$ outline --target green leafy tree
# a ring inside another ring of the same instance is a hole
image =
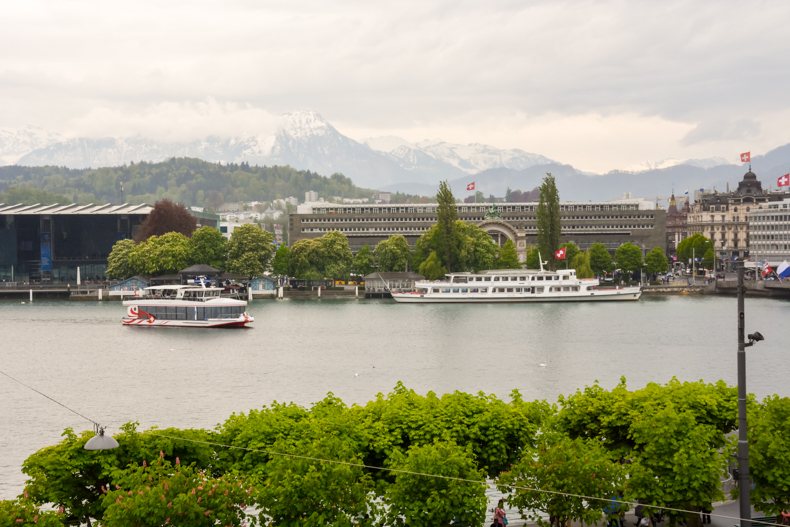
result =
[[[702,259],[708,250],[712,248],[712,241],[700,233],[696,233],[684,239],[678,244],[677,251],[678,260],[685,263],[690,262],[692,258]]]
[[[614,269],[612,257],[604,244],[600,243],[594,243],[589,247],[590,265],[593,272],[596,276],[601,276],[606,273],[610,272]]]
[[[351,269],[353,273],[359,276],[365,276],[371,273],[376,269],[375,260],[373,256],[373,252],[369,245],[363,245],[354,256]]]
[[[194,231],[190,239],[190,262],[193,264],[206,264],[219,269],[225,269],[227,253],[227,239],[216,228],[208,226],[203,226]]]
[[[247,224],[234,228],[228,246],[227,268],[229,272],[243,275],[250,278],[262,275],[268,268],[275,250],[273,243],[274,239],[272,234],[253,224]]]
[[[393,235],[377,244],[373,253],[378,270],[384,272],[403,272],[408,270],[410,262],[411,256],[410,248],[406,239],[403,235]]]
[[[576,270],[576,274],[578,278],[593,278],[595,275],[590,264],[590,253],[587,251],[577,252],[570,264],[570,267]]]
[[[498,251],[498,247],[491,237],[481,228],[473,224],[460,220],[456,220],[453,232],[457,243],[456,262],[456,271],[476,271],[494,268]],[[422,235],[415,244],[414,259],[419,269],[432,252],[436,252],[441,265],[441,258],[437,249],[441,231],[437,223]]]
[[[654,247],[645,257],[645,265],[647,274],[655,275],[659,273],[665,273],[669,268],[669,262],[663,250],[659,247]]]
[[[26,499],[18,499],[14,500],[4,500],[0,501],[0,527],[26,527],[34,525],[38,527],[63,527],[66,525],[63,521],[62,514],[54,511],[47,511],[43,510],[36,504]]]
[[[436,280],[442,278],[447,273],[447,269],[442,265],[436,251],[431,251],[429,255],[419,266],[418,270],[420,274],[431,280]]]
[[[405,455],[396,450],[391,457],[390,467],[395,470],[395,481],[385,490],[385,500],[388,506],[388,525],[448,525],[452,524],[479,525],[484,521],[487,502],[485,493],[484,476],[476,467],[472,454],[462,447],[453,443],[437,442],[432,444],[411,447]],[[425,477],[428,473],[435,477]]]
[[[272,260],[272,272],[278,276],[288,276],[290,263],[290,250],[285,244],[281,244],[277,249]]]
[[[499,249],[495,265],[496,268],[501,269],[517,269],[521,268],[521,263],[519,260],[515,243],[512,240],[508,239]]]
[[[214,525],[235,526],[249,525],[251,518],[244,510],[251,499],[248,489],[243,480],[229,476],[213,477],[194,467],[182,466],[179,461],[174,464],[161,457],[150,465],[134,468],[117,479],[115,489],[107,491],[102,503],[106,508],[103,519],[106,524],[122,527],[157,527],[165,525],[216,526]]]
[[[617,265],[629,279],[633,274],[635,272],[641,268],[643,262],[641,249],[633,243],[627,242],[620,245],[615,252],[615,260]]]
[[[114,485],[130,466],[136,466],[146,459],[155,459],[161,453],[171,460],[179,457],[183,462],[208,467],[215,456],[207,445],[210,438],[209,433],[198,431],[165,429],[152,432],[137,433],[135,423],[122,426],[122,433],[114,435],[121,447],[108,451],[86,451],[83,445],[94,435],[92,431],[84,431],[78,435],[71,429],[66,429],[63,434],[64,439],[58,444],[41,449],[30,456],[23,462],[22,471],[29,476],[24,491],[31,501],[41,505],[51,504],[64,510],[62,518],[64,524],[76,526],[90,524],[92,520],[102,521],[106,505],[102,500],[104,493]]]
[[[610,454],[599,442],[580,438],[572,439],[562,434],[548,432],[539,436],[535,449],[529,449],[513,468],[498,479],[498,486],[503,492],[514,491],[507,502],[517,507],[523,517],[536,521],[539,525],[566,526],[570,521],[594,524],[600,520],[606,502],[589,503],[587,496],[612,498],[623,494],[625,475],[621,465],[612,460]],[[546,521],[537,511],[548,513],[550,521]],[[543,492],[535,489],[548,489],[553,492]]]
[[[120,240],[114,244],[107,260],[106,276],[111,279],[125,279],[134,275],[137,271],[131,262],[131,256],[135,249],[136,245],[134,241],[129,238],[124,240]]]
[[[360,519],[370,512],[369,498],[373,488],[371,479],[363,470],[359,451],[355,442],[347,436],[331,434],[320,434],[316,431],[293,441],[283,439],[274,443],[272,450],[282,454],[273,456],[266,466],[264,479],[256,496],[256,502],[261,510],[260,518],[261,524],[322,527],[328,525],[352,527]]]
[[[197,225],[196,219],[191,214],[185,206],[176,203],[166,198],[157,201],[149,214],[140,226],[138,231],[135,235],[135,241],[143,241],[152,236],[160,236],[172,232],[176,232],[182,234],[186,237],[191,236]]]
[[[459,244],[459,248],[457,270],[478,272],[479,270],[494,269],[499,248],[489,234],[479,227],[471,223],[457,220],[455,229],[458,236]]]
[[[561,228],[559,196],[554,178],[551,173],[547,173],[540,187],[540,197],[536,213],[537,233],[538,246],[540,250],[542,257],[548,260],[552,268],[556,268],[556,263],[554,259],[554,253],[558,249],[561,232]]]
[[[318,239],[320,247],[319,258],[319,269],[323,276],[327,278],[347,278],[352,264],[353,256],[348,239],[345,235],[338,231],[330,231]]]
[[[540,269],[540,260],[542,256],[540,253],[540,249],[536,246],[532,246],[527,249],[526,255],[526,259],[525,264],[528,269]]]
[[[22,471],[29,476],[25,486],[25,493],[33,503],[42,504],[50,503],[64,511],[63,524],[76,526],[90,523],[92,519],[102,520],[104,509],[101,503],[101,487],[111,480],[110,473],[118,467],[118,452],[89,452],[83,448],[85,443],[93,434],[87,430],[78,435],[71,429],[66,429],[63,434],[64,439],[58,444],[41,449],[30,456],[23,462]]]
[[[137,274],[154,275],[176,273],[189,265],[190,257],[190,245],[189,238],[178,232],[169,232],[162,235],[154,235],[137,244],[131,252],[129,261]]]
[[[300,279],[313,280],[318,280],[324,277],[321,267],[322,253],[322,248],[319,240],[316,238],[299,240],[291,246],[289,260],[289,275],[293,276]]]
[[[433,247],[442,265],[451,272],[459,269],[460,238],[457,229],[457,211],[455,199],[446,181],[441,181],[437,197],[437,215],[436,232],[433,239]]]
[[[790,398],[774,395],[766,398],[749,416],[749,433],[751,472],[754,489],[751,494],[752,503],[756,509],[772,515],[777,515],[783,511],[790,511]]]
[[[569,267],[573,267],[571,264],[576,257],[580,252],[579,247],[573,242],[567,242],[560,245],[560,247],[565,249],[566,255],[565,261],[567,262]]]
[[[70,200],[59,194],[48,191],[33,185],[25,184],[9,188],[4,192],[0,193],[0,203],[13,204],[19,203],[31,205],[38,204],[46,205],[51,204],[68,204]]]
[[[630,432],[635,444],[628,483],[628,492],[659,508],[666,508],[671,524],[685,515],[676,510],[703,510],[722,497],[720,478],[725,471],[729,452],[717,448],[723,443],[723,435],[714,426],[701,423],[691,411],[678,410],[671,402],[660,406],[648,404],[644,406],[645,413],[633,415]]]

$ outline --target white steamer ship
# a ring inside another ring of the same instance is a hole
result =
[[[637,301],[641,295],[640,286],[626,287],[599,288],[599,281],[595,279],[578,279],[574,269],[548,271],[542,270],[493,270],[476,273],[450,273],[445,280],[435,281],[417,281],[412,291],[391,291],[392,298],[397,302],[404,303],[477,303],[599,301]]]

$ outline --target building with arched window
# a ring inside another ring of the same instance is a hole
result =
[[[365,245],[373,246],[393,235],[400,234],[413,246],[417,239],[437,222],[437,203],[407,204],[369,204],[343,205],[320,202],[298,205],[296,213],[289,215],[289,239],[292,244],[299,240],[319,237],[331,231],[339,231],[348,237],[351,248],[355,251]],[[624,242],[631,242],[648,251],[654,247],[666,248],[666,211],[656,208],[654,203],[638,198],[602,202],[562,202],[560,206],[562,242],[575,242],[582,250],[594,243],[603,243],[612,251]],[[537,245],[537,203],[456,203],[458,218],[475,224],[486,230],[500,245],[509,239],[515,243],[520,259],[524,261],[528,245]]]

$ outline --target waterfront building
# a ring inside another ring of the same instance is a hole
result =
[[[753,261],[767,264],[775,268],[784,261],[790,261],[790,196],[782,200],[769,203],[759,210],[748,212],[748,225],[750,245],[750,256]]]
[[[768,192],[763,190],[761,183],[750,169],[744,175],[736,190],[731,192],[703,191],[697,194],[697,198],[688,215],[688,235],[699,233],[712,240],[718,269],[730,269],[732,261],[750,258],[749,214],[763,209],[768,205],[789,197],[788,193]]]
[[[0,204],[0,281],[11,282],[28,282],[47,281],[76,283],[78,266],[83,281],[103,279],[107,258],[114,244],[119,240],[133,238],[142,223],[154,207],[146,204],[132,205],[127,204],[83,205],[44,205]],[[218,226],[218,216],[198,209],[191,209],[190,213],[195,217],[199,226]]]
[[[298,205],[296,213],[289,215],[289,242],[293,243],[299,240],[319,237],[331,231],[339,231],[348,237],[351,248],[355,251],[365,245],[373,246],[393,235],[402,234],[411,245],[437,222],[437,203],[344,205],[321,202]],[[595,242],[603,243],[612,251],[625,242],[635,243],[645,252],[657,246],[664,248],[666,244],[666,211],[656,208],[654,203],[638,198],[601,202],[564,202],[560,204],[562,231],[561,242],[574,242],[583,250]],[[522,203],[456,203],[458,218],[475,224],[486,230],[500,246],[508,239],[515,243],[520,259],[524,261],[527,247],[537,244],[537,202]]]
[[[669,256],[676,254],[678,243],[688,236],[688,215],[690,210],[688,196],[678,207],[678,201],[673,192],[670,198],[666,216],[666,254]]]

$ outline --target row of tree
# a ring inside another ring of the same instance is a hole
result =
[[[255,226],[247,225],[235,230],[227,247],[220,233],[204,228],[194,231],[194,220],[186,209],[167,200],[160,200],[141,228],[136,243],[126,240],[116,243],[108,260],[108,278],[124,278],[137,274],[159,274],[177,271],[193,263],[207,263],[219,269],[253,277],[270,270],[276,275],[315,280],[346,278],[351,275],[366,275],[375,271],[381,272],[414,270],[431,279],[439,278],[448,272],[521,267],[514,242],[508,240],[500,248],[482,228],[458,219],[455,200],[446,182],[441,182],[437,197],[437,222],[417,240],[413,249],[402,235],[392,236],[373,247],[364,246],[354,254],[345,235],[339,232],[330,232],[318,238],[297,241],[291,247],[281,246],[275,251],[272,234]],[[655,247],[644,256],[641,248],[631,243],[624,243],[616,249],[613,257],[605,245],[596,242],[583,252],[572,242],[560,244],[559,199],[552,176],[548,173],[540,189],[540,199],[537,212],[538,245],[527,250],[526,266],[533,269],[541,268],[541,257],[550,268],[563,266],[576,269],[578,276],[583,278],[606,275],[618,268],[627,281],[643,269],[651,276],[666,272],[670,266],[662,248]],[[678,254],[712,252],[709,240],[697,234],[681,242]],[[557,260],[554,253],[564,247],[564,262]]]
[[[648,514],[667,513],[671,525],[686,517],[685,511],[701,511],[720,499],[735,446],[729,437],[736,426],[737,390],[723,383],[681,382],[674,379],[665,385],[652,384],[630,391],[623,380],[612,391],[595,384],[548,405],[545,401],[525,402],[515,390],[507,403],[493,395],[460,393],[420,395],[400,384],[388,395],[381,394],[367,404],[348,406],[331,394],[308,409],[292,404],[277,404],[231,416],[214,430],[174,429],[139,431],[133,422],[116,435],[120,447],[110,451],[85,451],[82,446],[92,433],[67,430],[61,443],[37,451],[23,463],[28,478],[21,498],[0,503],[0,526],[101,524],[124,526],[296,525],[319,526],[383,525],[481,525],[486,518],[486,479],[492,480],[523,518],[559,527],[570,521],[594,524],[607,512],[614,515],[640,501]],[[789,508],[790,399],[773,396],[761,402],[749,400],[749,411],[754,507],[770,515]]]

